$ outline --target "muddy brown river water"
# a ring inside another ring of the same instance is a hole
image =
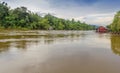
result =
[[[120,73],[120,36],[114,35],[112,35],[108,33],[102,33],[104,34],[97,33],[93,31],[1,31],[0,34],[0,73]]]

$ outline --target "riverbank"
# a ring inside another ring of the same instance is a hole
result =
[[[31,29],[23,28],[0,28],[0,31],[5,31],[3,32],[8,31],[6,32],[11,31],[29,31]]]
[[[120,35],[120,32],[111,32],[111,34],[116,35]]]
[[[22,28],[0,28],[0,31],[96,31],[94,30],[47,30],[35,29]]]

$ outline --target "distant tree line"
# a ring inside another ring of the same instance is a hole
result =
[[[114,15],[114,19],[112,23],[113,24],[108,25],[107,27],[113,32],[118,33],[119,32],[120,34],[120,12],[119,10],[115,16]]]
[[[43,17],[39,15],[36,13],[34,13],[30,11],[25,7],[18,7],[14,9],[9,9],[11,8],[7,5],[8,4],[4,2],[0,2],[0,28],[11,29],[20,29],[24,28],[27,29],[42,30],[47,30],[51,29],[54,30],[91,30],[95,29],[95,26],[89,25],[85,23],[83,23],[79,21],[75,21],[74,19],[70,20],[66,20],[61,18],[56,17],[50,14],[47,14]]]

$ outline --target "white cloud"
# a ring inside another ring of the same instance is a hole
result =
[[[83,17],[74,18],[77,20],[82,20],[80,21],[85,22],[89,24],[103,25],[110,25],[108,24],[112,23],[114,16],[115,13],[108,13],[106,14],[96,14],[85,16],[81,16]]]

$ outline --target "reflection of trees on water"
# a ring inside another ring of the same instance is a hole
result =
[[[55,41],[52,39],[48,40],[44,40],[44,43],[47,44],[51,44]]]
[[[41,43],[44,44],[48,45],[49,44],[54,44],[52,43],[66,40],[72,41],[70,40],[74,41],[76,38],[83,37],[86,35],[84,34],[78,34],[72,33],[70,34],[55,34],[41,35],[42,36],[38,35],[31,35],[33,36],[28,35],[22,36],[23,35],[11,36],[2,36],[1,34],[0,38],[1,37],[0,41],[1,40],[7,40],[3,42],[1,41],[0,44],[0,52],[3,52],[8,51],[12,48],[14,47],[20,50],[26,51],[24,50],[29,49],[29,47],[33,45],[34,47],[35,43],[37,45],[41,45]]]
[[[27,45],[29,42],[25,40],[21,41],[13,42],[16,43],[15,47],[19,49],[21,49],[25,51],[27,49]]]
[[[120,55],[120,36],[112,36],[111,39],[111,46],[112,50],[115,54]]]
[[[26,50],[28,45],[30,44],[28,43],[38,43],[38,41],[29,41],[24,40],[20,41],[14,41],[4,42],[0,42],[0,52],[4,52],[8,51],[14,47],[20,50],[24,50],[25,51]]]
[[[3,52],[9,50],[8,48],[10,47],[10,42],[0,42],[0,52]]]

